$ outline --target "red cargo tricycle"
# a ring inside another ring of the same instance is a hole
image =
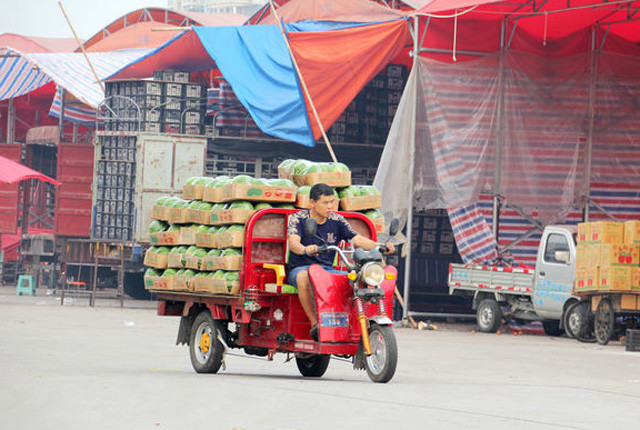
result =
[[[319,324],[319,342],[314,341],[310,336],[310,324],[301,305],[295,288],[285,284],[287,252],[287,219],[295,210],[274,208],[260,210],[251,217],[246,226],[239,293],[233,294],[157,291],[159,315],[181,316],[177,344],[189,344],[192,365],[197,373],[216,373],[224,364],[226,352],[231,348],[242,348],[246,354],[266,357],[271,361],[277,351],[293,355],[300,373],[306,377],[321,377],[327,369],[331,356],[351,359],[355,369],[365,369],[373,382],[388,382],[394,375],[397,363],[397,346],[390,317],[397,275],[396,267],[383,264],[382,249],[348,251],[344,246],[321,246],[319,252],[336,251],[339,258],[335,268],[344,270],[344,274],[333,274],[316,265],[310,267],[309,274],[314,293]],[[371,221],[361,213],[341,212],[358,233],[376,241],[376,231]],[[315,234],[314,221],[304,225],[306,234]],[[397,234],[397,222],[393,221],[389,234]]]

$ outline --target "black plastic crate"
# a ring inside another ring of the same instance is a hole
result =
[[[187,125],[198,125],[201,123],[202,117],[201,112],[188,111],[184,113],[184,123]]]
[[[181,111],[179,110],[168,110],[167,108],[164,112],[163,117],[163,121],[166,122],[180,122],[181,120]]]
[[[164,92],[163,93],[165,97],[173,97],[182,98],[184,84],[180,83],[172,82],[166,82],[164,83],[163,84],[164,88]]]
[[[626,329],[626,338],[625,347],[626,351],[640,351],[640,330],[634,329]]]
[[[174,122],[170,121],[165,121],[163,125],[162,130],[163,132],[168,133],[176,134],[180,133],[180,122],[178,121]]]
[[[185,125],[183,128],[183,134],[192,135],[201,135],[202,133],[202,126],[198,124],[196,125],[195,125],[191,124],[193,125]]]
[[[134,98],[134,100],[138,105],[142,109],[150,109],[158,107],[162,104],[162,97],[159,95],[139,95]]]
[[[195,98],[200,99],[203,95],[203,88],[201,85],[195,84],[185,84],[184,87],[183,97],[186,98]]]
[[[154,72],[154,80],[158,81],[162,81],[184,83],[188,83],[190,76],[189,72],[185,71],[171,70],[159,70]]]
[[[163,105],[164,111],[168,110],[172,110],[181,111],[182,109],[182,101],[180,97],[168,96],[164,99]]]

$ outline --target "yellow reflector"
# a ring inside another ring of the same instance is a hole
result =
[[[386,273],[385,274],[385,278],[388,280],[392,280],[396,278],[396,275],[394,273],[388,272]]]
[[[352,281],[358,280],[357,279],[358,275],[357,274],[355,271],[352,271],[347,274],[347,278]]]

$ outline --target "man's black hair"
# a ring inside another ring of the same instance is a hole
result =
[[[313,186],[310,191],[310,199],[315,201],[319,200],[321,196],[334,196],[334,192],[333,188],[328,185],[323,183],[320,183]]]

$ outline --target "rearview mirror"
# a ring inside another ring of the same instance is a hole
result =
[[[397,218],[393,218],[390,224],[389,231],[389,235],[392,237],[396,235],[398,233],[400,225],[400,220]]]
[[[304,232],[307,237],[312,237],[316,235],[317,229],[317,221],[313,218],[309,217],[311,218],[306,219],[303,228]]]
[[[566,263],[564,264],[569,263],[570,259],[570,252],[568,251],[555,251],[555,259],[557,262]]]

